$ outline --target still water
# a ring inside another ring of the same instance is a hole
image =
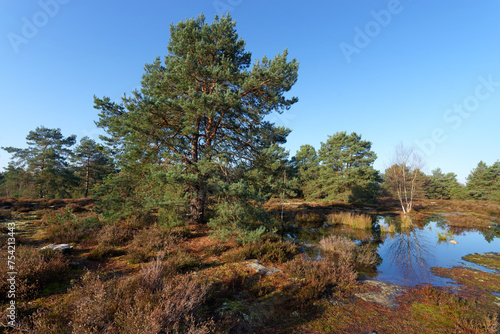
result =
[[[438,286],[445,286],[453,284],[451,280],[434,275],[431,271],[431,267],[443,267],[464,266],[479,269],[490,272],[496,272],[462,259],[463,256],[473,253],[500,252],[500,226],[496,225],[483,228],[466,228],[449,226],[444,216],[433,216],[420,221],[414,221],[411,228],[402,228],[399,217],[387,216],[375,216],[372,229],[368,230],[355,229],[344,225],[340,225],[326,229],[317,229],[305,234],[301,233],[300,239],[307,243],[316,243],[319,237],[333,234],[345,236],[359,243],[367,243],[372,245],[381,259],[376,271],[368,276],[373,279],[409,286],[428,283]],[[391,227],[393,232],[384,232]]]
[[[473,253],[500,252],[500,239],[496,230],[487,227],[481,231],[472,229],[464,230],[454,229],[448,226],[441,220],[437,220],[438,216],[423,222],[421,226],[397,233],[383,233],[386,235],[378,246],[377,252],[382,258],[382,263],[378,266],[376,279],[408,286],[413,286],[418,284],[429,283],[439,286],[449,285],[449,279],[438,277],[431,272],[431,267],[443,267],[450,268],[454,266],[465,266],[492,272],[493,271],[462,259],[463,256]],[[386,218],[378,217],[377,224],[386,224]],[[439,235],[446,236],[446,240],[440,240]],[[456,244],[449,242],[455,240]]]

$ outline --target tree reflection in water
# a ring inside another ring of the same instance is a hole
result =
[[[434,263],[434,255],[431,250],[432,248],[427,237],[422,229],[411,227],[410,228],[400,229],[399,233],[392,234],[384,243],[390,243],[385,261],[391,261],[391,267],[394,266],[399,272],[405,281],[405,284],[413,285],[419,282],[430,282],[431,273],[429,263]]]

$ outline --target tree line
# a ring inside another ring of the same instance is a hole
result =
[[[282,147],[276,144],[270,145],[261,151],[252,163],[252,167],[244,164],[238,167],[247,175],[263,198],[280,197],[284,189],[287,197],[300,198],[311,200],[357,202],[376,202],[380,196],[397,196],[393,178],[398,176],[394,170],[402,164],[394,164],[381,173],[372,167],[377,156],[371,149],[372,142],[363,139],[356,133],[337,132],[321,145],[318,151],[309,144],[302,145],[293,157]],[[76,135],[65,137],[61,134],[61,129],[49,129],[42,126],[30,132],[26,138],[28,148],[1,147],[13,155],[7,169],[0,173],[0,194],[4,196],[42,198],[75,198],[92,196],[108,177],[116,177],[120,169],[114,164],[113,150],[87,137],[82,138],[79,143],[71,150],[76,143]],[[415,177],[415,197],[431,199],[484,200],[496,201],[500,200],[500,160],[489,166],[481,160],[468,176],[466,185],[459,183],[455,173],[444,173],[439,167],[427,175],[419,169],[411,171],[406,167],[410,178]]]
[[[0,194],[4,196],[39,198],[70,198],[87,197],[94,194],[93,190],[95,186],[102,183],[106,177],[115,171],[111,158],[104,146],[87,137],[83,137],[77,145],[71,150],[72,146],[76,144],[76,135],[65,137],[63,136],[60,129],[49,129],[42,126],[30,132],[26,137],[28,148],[1,147],[13,155],[7,169],[0,174]]]
[[[210,24],[201,16],[171,25],[168,53],[163,59],[159,57],[145,67],[140,89],[116,103],[105,97],[94,97],[94,106],[99,112],[98,126],[106,132],[99,143],[86,137],[77,145],[75,136],[64,137],[59,129],[38,128],[27,135],[27,149],[4,147],[13,156],[8,168],[1,176],[1,195],[51,198],[89,196],[98,197],[109,220],[146,211],[156,211],[160,220],[170,223],[183,219],[225,227],[217,231],[239,231],[252,233],[270,221],[260,204],[272,197],[301,197],[308,200],[374,203],[379,197],[392,194],[401,198],[411,196],[453,199],[500,200],[500,161],[490,166],[481,162],[469,175],[466,186],[459,184],[454,173],[445,174],[439,169],[426,176],[420,169],[399,161],[382,173],[372,167],[377,157],[371,148],[371,143],[355,133],[338,132],[328,137],[317,151],[312,145],[302,145],[293,158],[282,146],[291,130],[266,121],[266,116],[274,112],[281,113],[297,102],[299,98],[287,95],[298,79],[299,62],[289,58],[286,49],[271,59],[266,57],[252,61],[252,54],[245,50],[245,42],[236,34],[235,23],[230,16],[216,17]],[[401,178],[410,180],[411,188],[400,182]]]

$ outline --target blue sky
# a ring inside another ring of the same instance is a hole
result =
[[[298,1],[207,0],[203,1],[128,1],[25,0],[27,1],[0,1],[0,146],[25,147],[25,136],[38,126],[61,129],[64,135],[88,136],[97,139],[100,132],[94,125],[98,113],[93,107],[93,96],[107,96],[116,101],[139,86],[144,65],[166,54],[170,24],[204,13],[208,21],[228,11],[237,22],[236,28],[254,58],[271,57],[287,48],[291,57],[296,57],[300,64],[298,82],[290,93],[300,99],[286,114],[269,117],[277,123],[293,129],[286,145],[292,156],[303,143],[318,147],[337,131],[356,132],[373,143],[372,149],[379,155],[374,167],[382,171],[389,165],[396,145],[415,146],[421,150],[428,174],[438,166],[445,172],[456,172],[461,183],[481,159],[490,165],[500,158],[500,2],[442,1],[419,0],[363,1],[338,0],[309,3]],[[0,167],[8,166],[9,154],[0,150]]]

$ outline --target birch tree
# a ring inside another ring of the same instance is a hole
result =
[[[411,148],[405,148],[402,144],[396,147],[394,158],[390,167],[385,172],[386,183],[389,189],[398,199],[404,214],[411,212],[413,205],[413,201],[418,190],[418,183],[424,174],[421,171],[423,165],[421,157]]]

